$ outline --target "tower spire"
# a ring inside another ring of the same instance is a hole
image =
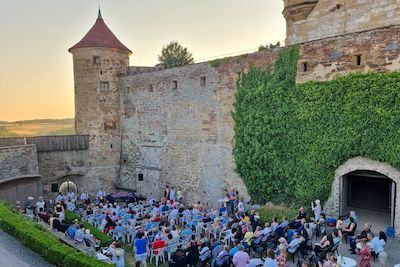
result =
[[[98,15],[98,19],[102,19],[101,10],[100,11],[100,6],[99,4]]]

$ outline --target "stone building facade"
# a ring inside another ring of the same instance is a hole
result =
[[[245,199],[249,199],[244,183],[236,172],[232,152],[234,132],[231,114],[235,96],[237,78],[252,65],[264,68],[272,65],[280,49],[260,51],[256,53],[169,69],[129,66],[130,50],[121,43],[106,25],[99,13],[98,19],[84,38],[69,50],[72,54],[74,64],[76,133],[87,137],[88,146],[57,146],[53,144],[49,150],[37,149],[37,160],[45,195],[52,196],[51,186],[69,180],[76,182],[79,191],[87,190],[93,193],[102,187],[109,191],[118,188],[137,190],[139,194],[160,196],[166,184],[182,188],[185,195],[192,201],[198,200],[213,203],[223,196],[224,189],[237,188]],[[285,0],[283,13],[287,23],[286,44],[300,46],[300,59],[298,63],[297,83],[313,80],[329,80],[352,72],[393,71],[400,69],[400,0],[381,1],[369,0]],[[378,171],[392,179],[396,183],[398,179],[398,173],[383,167],[376,167],[378,163],[359,159],[349,159],[350,168],[339,166],[332,189],[332,195],[326,204],[326,211],[333,216],[344,212],[342,180],[347,171],[364,170]],[[399,199],[397,198],[394,226],[398,229],[400,224]],[[64,144],[75,143],[68,136]],[[11,144],[3,142],[3,147]]]

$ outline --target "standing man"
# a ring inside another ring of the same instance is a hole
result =
[[[229,205],[230,203],[230,209],[232,214],[235,214],[235,209],[237,194],[236,196],[236,191],[233,189],[232,188],[230,195],[230,200]]]
[[[181,188],[179,186],[179,188],[176,193],[176,199],[180,202],[182,202],[183,197],[183,193]]]
[[[170,192],[169,187],[167,184],[165,187],[164,194],[164,198],[167,200],[171,199],[170,198]]]
[[[142,262],[144,266],[145,267],[147,267],[147,257],[150,253],[148,246],[148,242],[142,232],[139,232],[137,235],[137,239],[135,239],[133,243],[135,252],[135,258],[136,266],[139,266]]]
[[[170,200],[175,201],[176,199],[174,187],[171,187],[171,189],[169,195]]]

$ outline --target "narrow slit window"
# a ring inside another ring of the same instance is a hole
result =
[[[149,92],[153,92],[153,85],[151,84],[149,84],[148,88]]]
[[[177,80],[173,80],[175,81],[172,81],[172,89],[177,89],[178,88],[178,84]]]
[[[309,70],[308,62],[303,62],[302,64],[302,68],[303,72],[308,72]]]
[[[361,66],[362,64],[362,56],[360,55],[356,55],[355,58],[355,63],[357,66]]]
[[[200,86],[205,86],[206,84],[206,78],[207,77],[203,76],[201,77],[200,78]]]

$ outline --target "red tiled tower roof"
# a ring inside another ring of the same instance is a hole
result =
[[[122,44],[107,26],[102,18],[101,13],[99,8],[98,18],[95,23],[85,36],[78,43],[71,47],[68,51],[71,52],[71,50],[77,48],[100,47],[115,48],[126,51],[132,54],[131,50],[129,50],[126,46]]]

